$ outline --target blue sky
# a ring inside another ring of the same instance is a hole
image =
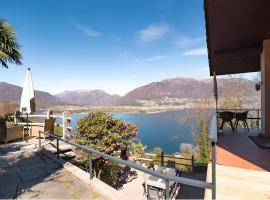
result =
[[[0,81],[4,81],[22,86],[27,68],[31,67],[35,89],[44,90],[54,94],[65,90],[86,89],[102,89],[107,92],[120,94],[122,95],[135,88],[154,81],[159,81],[164,79],[183,76],[198,77],[209,77],[208,62],[206,48],[203,0],[95,0],[73,0],[68,1],[62,0],[48,0],[44,1],[28,0],[11,0],[1,2],[1,18],[4,18],[14,26],[17,32],[18,38],[22,46],[23,60],[23,66],[12,66],[8,69],[1,68]]]

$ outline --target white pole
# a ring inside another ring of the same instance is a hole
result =
[[[66,121],[65,118],[65,112],[63,112],[63,119],[62,117],[63,123],[63,134],[62,138],[65,139],[66,126],[65,121]]]

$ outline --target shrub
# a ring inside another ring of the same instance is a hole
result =
[[[77,133],[75,136],[75,141],[80,144],[104,153],[114,156],[118,155],[117,151],[127,150],[130,145],[135,141],[137,134],[138,130],[136,124],[129,124],[120,119],[113,118],[111,114],[100,112],[95,112],[90,114],[84,118],[80,119],[77,123]],[[108,184],[112,185],[116,178],[115,162],[113,163],[96,155],[93,155],[93,164],[94,174],[103,181]],[[82,164],[85,169],[89,169],[88,162],[88,156],[89,155],[85,154]]]

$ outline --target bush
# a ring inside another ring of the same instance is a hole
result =
[[[119,153],[116,151],[122,151],[127,150],[130,145],[135,141],[137,134],[138,130],[136,125],[132,124],[126,124],[123,120],[114,118],[109,114],[101,112],[90,113],[87,117],[80,119],[77,123],[77,133],[75,136],[75,141],[80,144],[104,153],[115,156]],[[103,158],[93,154],[93,164],[94,174],[103,181],[108,184],[112,185],[116,178],[116,169],[115,171],[116,164]],[[85,169],[89,169],[88,162],[88,155],[84,153],[82,165]]]

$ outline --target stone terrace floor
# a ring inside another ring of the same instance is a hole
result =
[[[0,199],[9,199],[13,198],[24,199],[97,199],[106,199],[106,197],[102,195],[83,181],[63,168],[46,154],[46,153],[34,150],[35,149],[25,150],[20,149],[25,145],[25,142],[18,142],[5,145],[0,143]]]

